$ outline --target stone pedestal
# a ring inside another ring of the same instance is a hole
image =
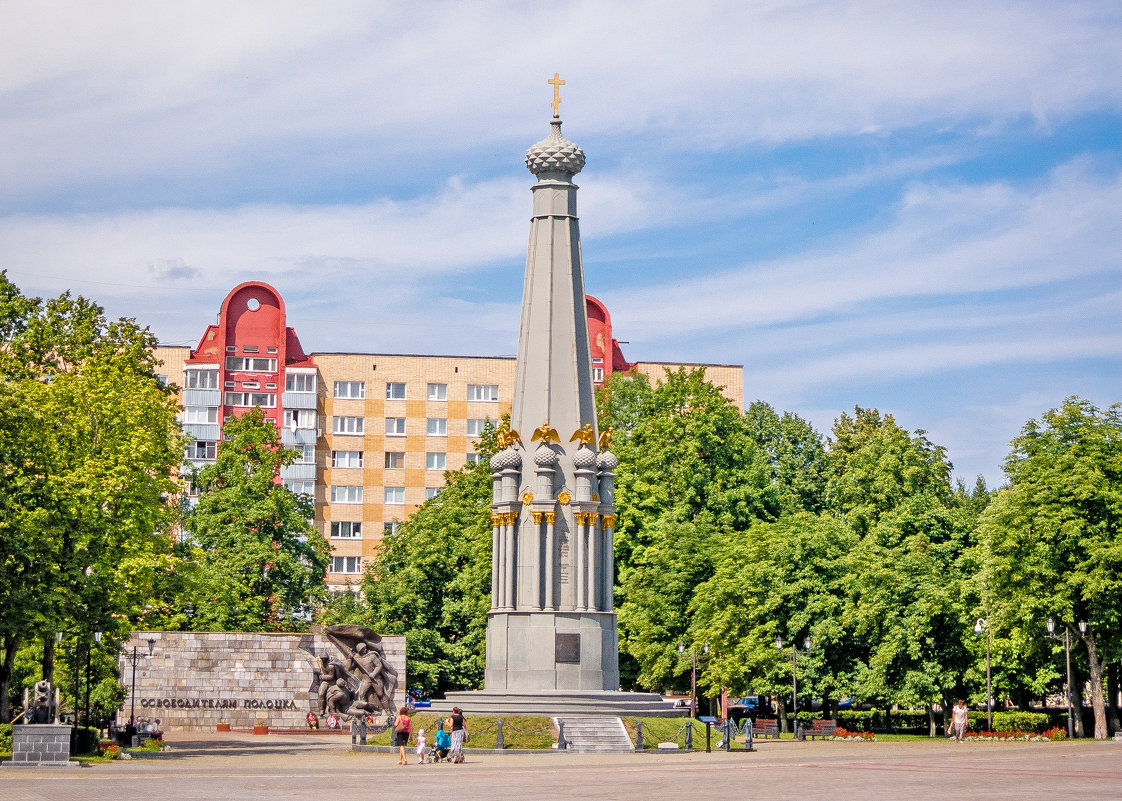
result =
[[[13,742],[12,760],[4,763],[4,767],[77,767],[78,763],[69,761],[70,753],[71,726],[64,724],[36,724],[32,725],[16,725],[12,726]]]
[[[491,613],[487,630],[485,687],[489,690],[528,690],[617,691],[619,686],[617,626],[614,612],[513,612],[515,613]]]

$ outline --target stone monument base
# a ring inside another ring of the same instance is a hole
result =
[[[489,614],[486,641],[485,685],[488,691],[523,691],[556,690],[576,692],[617,691],[619,687],[618,642],[615,614],[608,612],[582,611],[561,612],[547,611],[494,611]]]
[[[448,693],[443,701],[433,700],[431,710],[439,714],[450,713],[453,706],[459,706],[465,714],[546,716],[551,717],[580,716],[599,716],[674,717],[682,715],[682,710],[675,710],[657,694],[617,691],[592,691],[588,692],[545,690],[479,690]]]
[[[67,724],[30,724],[12,726],[13,743],[12,758],[3,764],[4,768],[14,767],[65,768],[78,767],[79,763],[69,761],[70,751],[71,726]]]

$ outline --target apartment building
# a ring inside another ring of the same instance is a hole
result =
[[[280,478],[289,489],[315,497],[315,522],[333,547],[328,583],[337,589],[357,581],[379,542],[444,485],[444,474],[479,458],[474,448],[487,420],[496,422],[510,411],[515,369],[515,358],[361,353],[305,353],[294,329],[288,326],[283,298],[268,283],[248,282],[235,287],[223,301],[217,323],[206,328],[196,348],[161,346],[156,351],[167,379],[181,388],[182,425],[189,438],[184,464],[202,467],[215,460],[223,422],[257,406],[280,428],[282,443],[299,451],[298,461],[284,469]],[[682,365],[656,362],[627,362],[613,333],[609,310],[591,295],[587,299],[594,382],[599,385],[615,372],[629,370],[655,378]],[[734,365],[684,364],[705,368],[707,378],[743,409],[743,367]],[[187,481],[185,491],[189,499],[194,491]]]

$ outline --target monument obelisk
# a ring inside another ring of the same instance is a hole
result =
[[[510,432],[499,432],[504,449],[493,457],[493,517],[492,604],[488,622],[485,683],[486,690],[561,690],[598,691],[618,689],[618,638],[613,602],[613,471],[619,462],[607,449],[609,437],[598,437],[574,179],[586,160],[580,147],[562,137],[559,113],[561,79],[555,74],[551,134],[526,152],[526,166],[538,179],[532,188],[533,204],[524,287]]]
[[[574,179],[586,163],[584,151],[561,134],[559,77],[556,73],[550,135],[527,150],[524,163],[536,177],[523,295],[511,424],[497,433],[502,449],[492,459],[492,596],[486,636],[485,688],[481,691],[448,693],[444,706],[455,704],[470,712],[546,714],[667,714],[658,694],[619,692],[618,635],[613,600],[614,564],[614,471],[620,461],[610,452],[611,433],[598,433]]]

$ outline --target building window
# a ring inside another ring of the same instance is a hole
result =
[[[266,389],[274,389],[274,391],[277,387],[276,383],[272,382],[268,382],[264,385]]]
[[[467,419],[467,435],[473,437],[481,436],[490,418],[486,418],[482,419]]]
[[[332,486],[330,499],[332,503],[347,504],[361,504],[363,501],[363,486]]]
[[[427,399],[430,401],[447,401],[447,384],[428,383],[427,388]]]
[[[427,418],[427,435],[432,436],[446,436],[447,432],[447,422],[446,418]]]
[[[438,452],[428,452],[426,455],[426,469],[431,470],[442,470],[446,469],[446,454]]]
[[[406,399],[406,384],[402,382],[386,382],[386,400],[402,400]]]
[[[436,497],[441,491],[441,488],[430,487],[425,489],[425,493],[426,501]]]
[[[592,359],[592,363],[595,364],[602,364],[603,362],[603,358],[599,357],[593,357]]]
[[[395,469],[404,468],[404,452],[385,452],[385,468],[390,469]]]
[[[194,460],[215,460],[216,456],[217,442],[211,441],[198,440],[188,444],[185,455],[187,459]]]
[[[333,556],[331,559],[331,572],[339,574],[357,574],[361,573],[361,557],[357,556]]]
[[[355,521],[330,522],[330,537],[342,539],[360,539],[362,535],[361,531],[363,523]]]
[[[336,451],[332,450],[332,468],[359,468],[363,467],[363,451]]]
[[[218,422],[219,411],[218,407],[186,406],[183,411],[183,423],[192,423],[213,424]]]
[[[365,384],[361,381],[334,381],[334,398],[341,399],[361,399],[365,398]]]
[[[274,354],[278,353],[278,348],[275,346],[267,346],[266,351],[270,354]]]
[[[226,357],[226,369],[229,370],[247,372],[265,372],[276,373],[277,358],[257,357],[247,357],[235,356],[233,357]]]
[[[315,413],[311,410],[304,410],[287,409],[284,411],[283,424],[286,429],[302,428],[313,428],[315,423]]]
[[[498,385],[488,385],[468,384],[468,401],[498,401]]]
[[[191,389],[218,389],[219,378],[218,369],[212,370],[189,370],[185,372],[186,384],[186,388]]]
[[[314,496],[315,492],[315,481],[310,479],[284,479],[283,484],[292,494]]]
[[[592,367],[592,377],[593,381],[598,383],[603,382],[604,378],[604,369],[601,367]]]
[[[240,385],[245,389],[259,389],[261,385],[259,381],[245,381]]]
[[[484,459],[483,455],[474,452],[466,454],[466,464],[471,465],[477,464],[485,460]]]
[[[385,522],[383,525],[383,536],[392,536],[398,534],[400,523],[396,521],[393,522]]]
[[[316,392],[316,377],[314,374],[292,373],[287,373],[285,380],[285,385],[286,391],[293,392]]]
[[[385,432],[387,436],[404,436],[406,432],[406,418],[393,417],[395,418],[386,418],[385,423]]]
[[[315,464],[315,444],[304,444],[302,445],[295,445],[291,448],[296,450],[298,454],[294,464]]]
[[[251,346],[247,345],[242,347],[242,351],[245,353],[253,353],[255,354],[259,352],[259,346]]]
[[[342,435],[360,435],[364,433],[364,418],[355,416],[333,416],[333,434]]]
[[[276,397],[273,393],[250,392],[226,392],[224,398],[224,403],[229,406],[244,407],[251,407],[274,408],[276,404]]]
[[[405,503],[405,487],[385,487],[385,493],[384,500],[385,504],[402,505]]]

